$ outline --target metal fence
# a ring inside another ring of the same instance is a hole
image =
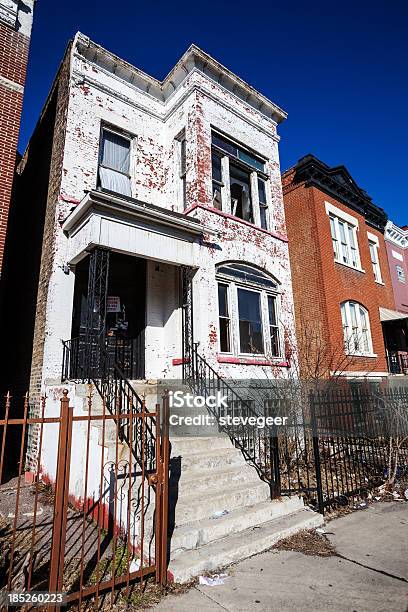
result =
[[[279,467],[274,470],[279,476],[278,488],[282,494],[301,494],[322,513],[338,506],[347,505],[351,500],[365,495],[373,488],[387,481],[395,483],[408,481],[408,389],[374,385],[353,384],[334,386],[316,390],[308,394],[308,400],[296,417],[292,419],[289,426],[280,430],[280,434],[275,439],[275,446],[278,450]]]
[[[14,419],[11,397],[5,398],[4,417],[0,421],[0,484],[1,514],[0,525],[0,589],[27,591],[65,591],[68,602],[81,602],[84,597],[93,596],[96,608],[101,597],[109,596],[113,602],[120,586],[128,592],[151,575],[162,585],[166,582],[167,569],[168,439],[168,400],[164,397],[162,405],[149,412],[143,401],[141,407],[117,405],[117,411],[107,412],[106,403],[92,393],[91,388],[85,407],[74,412],[65,389],[61,398],[43,398],[39,418],[30,418],[28,398],[24,400],[23,415]],[[25,463],[27,431],[32,426],[39,427],[39,445],[35,472],[26,472]],[[18,445],[19,453],[18,468],[12,477],[8,474],[5,458],[12,445]],[[125,422],[127,435],[126,444],[119,436]]]

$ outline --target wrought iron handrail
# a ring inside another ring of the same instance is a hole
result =
[[[80,338],[75,338],[68,341],[63,341],[63,352],[62,380],[75,379],[92,381],[106,408],[112,414],[136,414],[142,412],[149,412],[144,402],[137,393],[124,373],[120,365],[116,362],[112,353],[108,351],[106,347],[95,341],[88,347],[80,342]],[[132,432],[129,419],[125,419],[119,423],[118,439],[128,444],[145,445],[143,454],[150,462],[149,458],[154,459],[155,436],[154,431],[156,424],[153,417],[152,424],[145,422],[141,431],[142,420],[134,419],[132,423]],[[141,453],[133,451],[135,459],[139,460]],[[80,352],[87,351],[92,355],[87,357]],[[149,468],[154,469],[153,464]]]
[[[221,406],[208,408],[220,425],[220,417],[228,415],[243,417],[259,417],[260,415],[253,407],[253,399],[243,399],[205,359],[198,351],[198,344],[194,343],[190,350],[191,357],[185,365],[185,381],[194,393],[202,395],[206,397],[218,391],[228,396],[228,410]],[[256,427],[219,425],[220,430],[227,434],[235,446],[240,449],[245,459],[255,467],[261,479],[267,482],[271,488],[271,494],[276,494],[279,481],[279,464],[277,440],[271,431],[267,432]]]

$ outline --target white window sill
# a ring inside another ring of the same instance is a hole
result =
[[[378,356],[377,354],[371,353],[347,353],[345,354],[349,357],[355,358],[353,357],[366,358],[377,358]]]
[[[385,283],[382,281],[377,281],[376,279],[375,283],[382,286],[385,286]]]
[[[334,261],[335,263],[343,266],[358,272],[365,273],[365,270],[360,267],[355,267],[351,265],[341,261],[334,259]]]

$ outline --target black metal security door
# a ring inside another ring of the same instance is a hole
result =
[[[104,351],[101,350],[105,343],[106,331],[106,311],[109,273],[110,253],[107,249],[96,248],[90,253],[89,264],[88,289],[87,298],[87,318],[85,344],[85,370],[90,378],[99,378],[104,370],[103,357]]]

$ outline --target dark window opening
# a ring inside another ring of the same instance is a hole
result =
[[[238,311],[239,321],[240,353],[249,353],[264,354],[260,300],[260,293],[243,289],[238,289]]]
[[[243,170],[230,162],[230,182],[231,204],[231,214],[253,224],[253,214],[251,197],[250,178],[250,173]]]
[[[227,285],[222,284],[218,284],[218,292],[219,314],[220,345],[221,352],[231,352],[230,331],[230,318],[229,314],[228,293],[228,289]]]

